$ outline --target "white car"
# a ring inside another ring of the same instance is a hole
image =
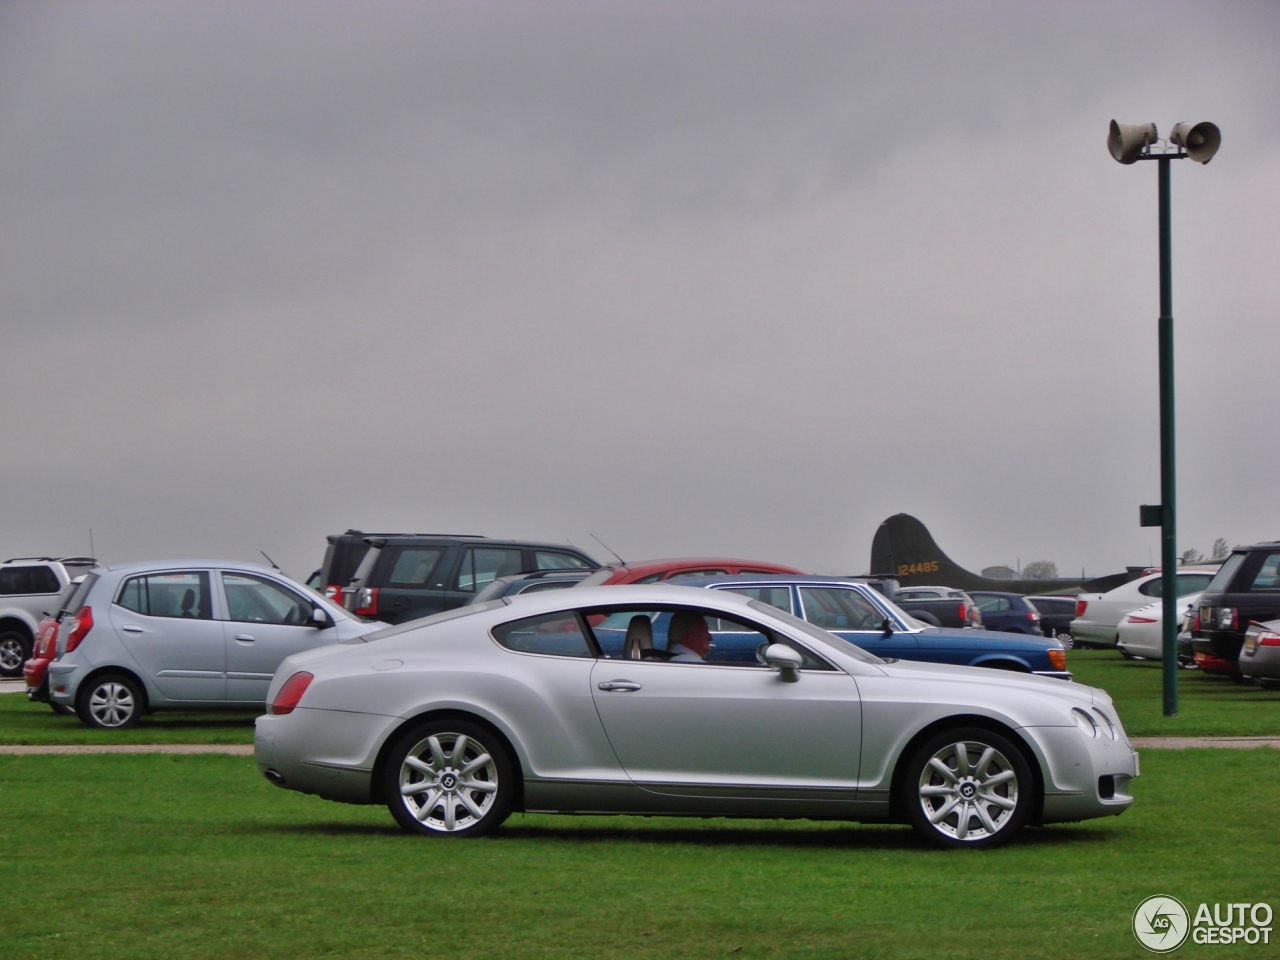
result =
[[[1118,626],[1124,617],[1138,609],[1161,599],[1162,574],[1156,571],[1101,594],[1078,594],[1076,617],[1071,623],[1070,632],[1079,646],[1115,647],[1118,637]],[[1220,565],[1210,565],[1179,567],[1177,574],[1179,597],[1204,591]]]
[[[1162,600],[1140,608],[1125,616],[1118,626],[1117,648],[1126,659],[1139,658],[1157,660],[1162,659],[1162,634],[1163,604]],[[1194,593],[1179,598],[1179,618],[1180,624],[1199,601],[1200,593]]]

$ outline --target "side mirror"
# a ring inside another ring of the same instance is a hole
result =
[[[313,607],[310,620],[312,626],[321,629],[329,627],[333,625],[333,621],[324,609],[318,607]]]
[[[799,670],[803,663],[803,659],[800,653],[785,644],[774,643],[766,647],[763,653],[763,659],[770,668],[780,670],[782,682],[797,682],[799,678]]]
[[[892,636],[893,632],[893,624],[889,616],[882,619],[881,629],[885,638]]]

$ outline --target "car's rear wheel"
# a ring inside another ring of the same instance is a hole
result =
[[[1075,645],[1075,641],[1073,636],[1068,632],[1058,632],[1056,635],[1056,639],[1063,645],[1064,649],[1071,650]]]
[[[136,682],[125,674],[103,674],[82,686],[77,694],[76,711],[83,723],[91,727],[101,729],[123,729],[135,725],[143,710],[143,696]]]
[[[7,677],[14,677],[21,676],[23,663],[30,657],[31,649],[31,641],[25,634],[18,630],[9,629],[0,632],[0,676]]]
[[[515,766],[497,735],[469,721],[445,719],[418,726],[400,738],[389,756],[385,772],[384,791],[390,811],[404,830],[422,835],[462,837],[483,835],[498,827],[510,813],[516,789]]]
[[[1007,738],[984,728],[961,728],[941,733],[922,744],[910,761],[903,783],[903,796],[912,825],[923,838],[943,847],[989,847],[1008,841],[1026,824],[1035,802],[1035,781],[1021,749]]]

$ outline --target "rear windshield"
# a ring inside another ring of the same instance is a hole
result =
[[[486,602],[466,605],[426,617],[394,626],[359,637],[339,642],[347,644],[370,642],[390,638],[423,627],[497,609],[507,605],[508,601],[504,599],[497,599]]]
[[[1205,589],[1205,593],[1226,592],[1236,572],[1248,554],[1242,552],[1232,554],[1223,564]]]
[[[77,612],[84,604],[93,586],[99,578],[99,574],[87,574],[66,603],[62,610],[73,613]]]

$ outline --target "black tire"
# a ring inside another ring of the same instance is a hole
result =
[[[122,673],[106,673],[93,678],[90,682],[81,684],[76,700],[76,712],[83,723],[92,728],[111,730],[126,729],[136,724],[144,709],[143,694],[137,682],[131,677]]]
[[[909,821],[921,837],[938,846],[950,848],[995,847],[1013,838],[1025,825],[1037,803],[1036,784],[1022,747],[1000,734],[984,728],[966,727],[941,732],[923,743],[909,761],[900,790]],[[959,747],[965,749],[967,773],[959,776]],[[931,763],[935,758],[952,772],[948,781]],[[944,808],[950,812],[937,817]],[[983,785],[994,779],[992,787]],[[987,758],[986,768],[980,765]]]
[[[404,733],[393,746],[384,771],[383,790],[391,814],[405,831],[431,837],[476,837],[496,829],[510,814],[516,792],[517,767],[499,736],[471,721],[445,718],[421,724]],[[421,785],[422,789],[406,794],[401,788]],[[457,756],[461,740],[462,756]]]
[[[0,632],[0,677],[21,677],[24,662],[30,658],[32,649],[32,638],[20,629],[6,629]]]
[[[54,713],[61,716],[67,716],[74,715],[76,711],[64,705],[50,702],[49,705]]]
[[[941,622],[935,615],[930,612],[923,610],[907,610],[906,612],[915,619],[935,627],[941,627]]]

